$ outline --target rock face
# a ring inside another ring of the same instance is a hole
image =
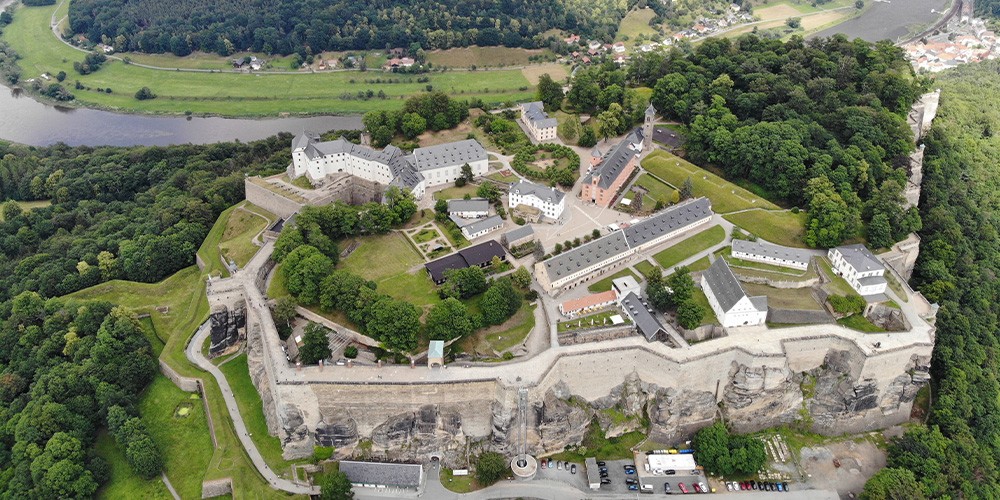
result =
[[[794,375],[786,369],[774,367],[749,367],[733,362],[729,374],[729,382],[726,386],[723,394],[724,412],[728,423],[741,432],[750,432],[781,423],[789,423],[797,418],[802,399],[798,381]]]
[[[699,428],[709,424],[716,416],[717,407],[712,393],[705,391],[678,390],[673,388],[656,388],[648,408],[648,414],[650,421],[650,439],[659,442],[672,442],[691,435]]]
[[[242,339],[241,332],[245,332],[246,324],[246,312],[245,305],[241,303],[232,308],[222,305],[214,306],[210,315],[211,327],[211,342],[209,352],[212,357],[223,353]]]
[[[534,411],[539,441],[537,445],[538,451],[548,452],[561,450],[568,446],[578,444],[582,441],[593,414],[593,409],[584,401],[563,394],[564,398],[555,390],[549,390],[541,403],[534,406]]]
[[[460,455],[465,451],[466,439],[462,429],[461,413],[455,408],[440,407],[433,405],[424,405],[414,412],[408,412],[392,416],[385,422],[374,429],[371,436],[372,452],[378,456],[382,456],[390,460],[413,461],[425,460],[432,456],[438,456],[444,463],[458,463]]]

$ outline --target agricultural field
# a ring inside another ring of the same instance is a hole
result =
[[[784,246],[804,248],[803,238],[808,217],[806,211],[801,211],[797,214],[786,210],[772,210],[755,209],[751,210],[724,215],[725,219],[752,234],[769,242]]]
[[[694,187],[694,197],[705,196],[711,199],[713,210],[718,213],[726,213],[753,208],[778,209],[773,203],[739,186],[672,154],[661,150],[657,150],[649,154],[641,163],[643,169],[679,191],[686,179],[690,178]]]
[[[351,71],[298,74],[246,74],[230,72],[174,71],[166,78],[167,72],[130,65],[118,60],[110,60],[97,72],[81,76],[73,70],[73,62],[83,60],[84,53],[63,43],[54,36],[48,25],[55,6],[18,8],[13,23],[4,30],[3,37],[23,58],[19,61],[25,80],[46,72],[53,74],[63,71],[70,75],[68,81],[79,81],[91,90],[71,90],[80,104],[127,112],[182,114],[186,112],[229,116],[277,116],[283,113],[298,114],[360,113],[380,109],[398,109],[406,97],[426,91],[427,87],[446,92],[457,98],[480,98],[489,103],[530,100],[534,94],[528,79],[518,70],[495,71],[485,80],[481,72],[455,71],[427,74],[428,82],[417,82],[418,75],[399,75],[370,71],[366,73]],[[159,97],[143,101],[135,100],[134,95],[141,87],[148,87]],[[358,99],[355,94],[369,90],[385,92],[387,99]],[[98,92],[98,88],[111,88],[112,93]]]
[[[51,200],[43,200],[39,201],[15,201],[15,203],[21,207],[22,211],[30,211],[36,208],[46,207],[51,205]],[[0,210],[0,222],[4,222],[4,216],[2,210]],[[0,207],[2,207],[8,201],[0,201]]]
[[[655,12],[649,8],[631,10],[621,21],[619,27],[616,37],[616,41],[627,41],[626,45],[637,45],[634,40],[641,35],[645,35],[647,37],[657,35],[657,31],[649,25],[650,21],[655,17]]]
[[[556,82],[565,82],[569,74],[569,67],[565,65],[556,63],[546,63],[542,64],[537,64],[526,66],[520,70],[525,79],[532,85],[536,85],[542,75],[547,74]],[[534,100],[534,94],[533,96],[529,100]]]
[[[436,67],[467,68],[474,66],[481,68],[511,66],[524,66],[533,63],[529,58],[540,57],[554,59],[556,55],[547,49],[528,49],[504,47],[486,47],[472,46],[468,47],[435,50],[426,52],[426,60]]]
[[[662,268],[667,269],[673,267],[691,257],[720,243],[725,240],[725,230],[720,226],[717,225],[710,228],[685,239],[654,255],[653,258]]]

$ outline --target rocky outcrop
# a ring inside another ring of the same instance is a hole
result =
[[[729,374],[729,382],[725,387],[723,395],[723,409],[727,421],[733,428],[742,432],[750,432],[780,423],[788,423],[795,420],[802,400],[796,377],[785,368],[771,367],[750,367],[733,362]]]
[[[425,405],[414,412],[409,412],[396,415],[374,429],[371,436],[372,450],[375,454],[391,460],[406,460],[413,461],[426,459],[431,456],[439,456],[446,464],[457,463],[466,445],[466,438],[462,429],[461,415],[458,409]]]
[[[560,451],[569,446],[578,444],[582,441],[593,416],[593,409],[584,401],[571,395],[566,391],[556,390],[555,388],[546,392],[543,400],[534,406],[535,419],[537,423],[536,427],[539,439],[538,448],[545,452]]]
[[[324,417],[317,426],[316,433],[316,440],[319,445],[340,448],[352,446],[358,442],[359,438],[357,423],[354,419],[346,415],[329,415]]]
[[[245,332],[246,324],[246,309],[244,303],[239,303],[231,308],[224,305],[216,305],[210,314],[211,328],[211,342],[209,351],[210,357],[217,356],[225,352],[231,347],[237,344],[243,337],[240,332]]]
[[[648,415],[650,422],[649,437],[654,441],[667,443],[691,436],[699,428],[710,423],[715,418],[717,409],[714,396],[711,392],[703,391],[680,390],[672,388],[657,388],[648,407]]]

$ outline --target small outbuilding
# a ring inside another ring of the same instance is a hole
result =
[[[428,367],[433,368],[444,366],[444,341],[440,340],[431,340],[429,346],[427,357]]]
[[[590,489],[595,490],[601,489],[600,478],[598,466],[594,457],[589,457],[585,459],[585,465],[587,477]]]

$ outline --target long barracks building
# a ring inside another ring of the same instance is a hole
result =
[[[696,198],[671,207],[627,228],[617,230],[609,234],[535,265],[535,276],[543,288],[551,295],[574,287],[580,283],[612,271],[638,252],[655,246],[669,239],[709,223],[714,215],[708,198]]]

